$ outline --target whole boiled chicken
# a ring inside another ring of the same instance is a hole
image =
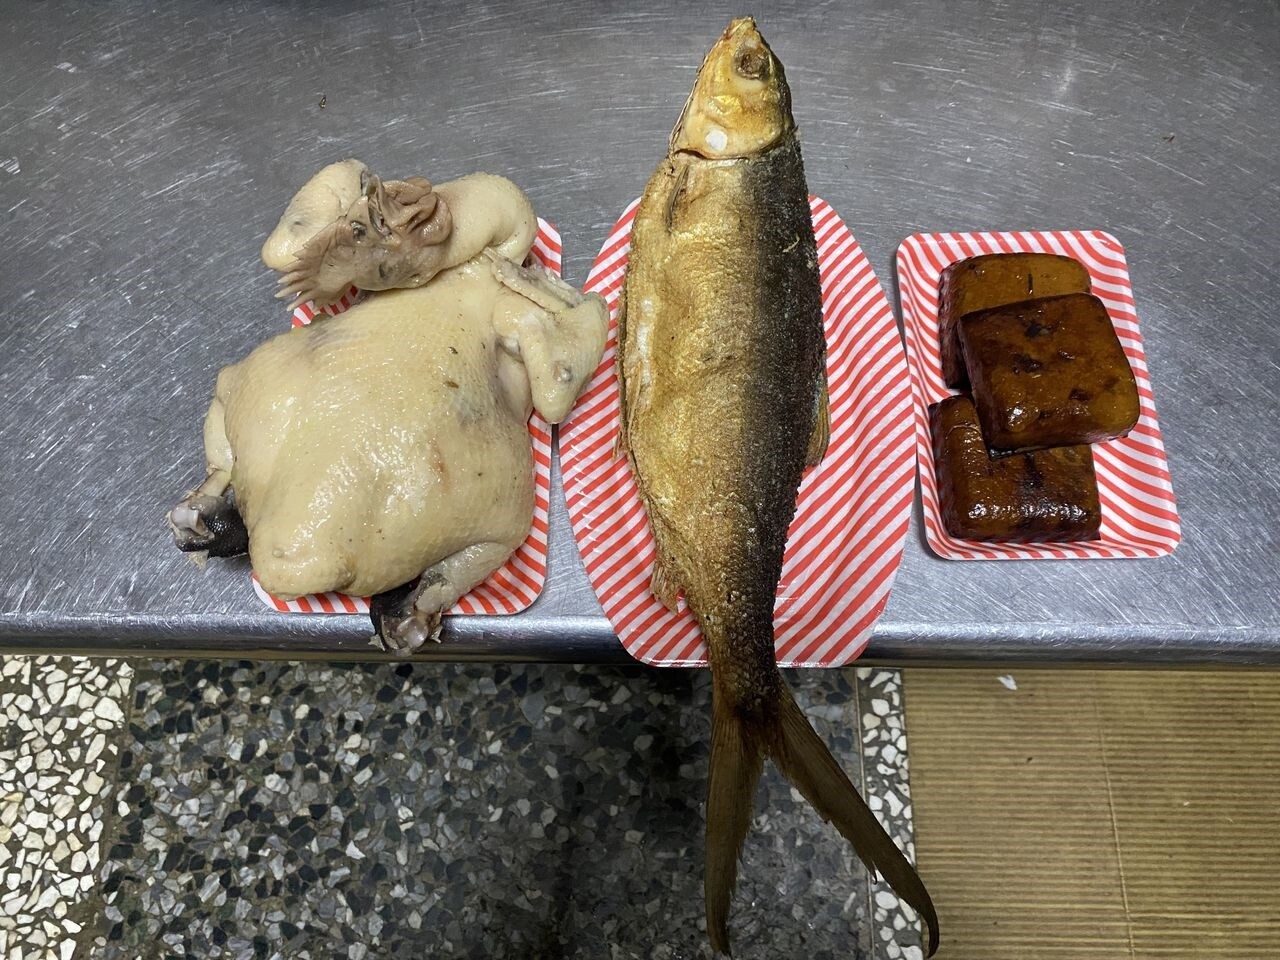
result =
[[[527,536],[533,520],[534,480],[527,421],[533,408],[552,424],[563,419],[602,358],[608,314],[602,298],[583,295],[542,268],[525,265],[538,225],[528,198],[508,180],[480,173],[436,186],[421,178],[383,182],[356,160],[327,166],[298,192],[263,248],[263,261],[283,274],[280,294],[298,302],[332,303],[354,286],[372,293],[348,310],[274,337],[220,373],[204,427],[207,478],[169,513],[169,524],[180,549],[218,557],[248,552],[263,589],[285,598],[326,591],[371,596],[376,641],[406,653],[439,636],[442,612],[501,567]]]

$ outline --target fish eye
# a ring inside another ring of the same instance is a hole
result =
[[[736,72],[742,76],[751,79],[763,79],[768,72],[768,53],[756,46],[752,45],[741,48],[735,57],[734,67]]]

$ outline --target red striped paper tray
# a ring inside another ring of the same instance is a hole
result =
[[[1159,425],[1123,247],[1111,233],[1082,231],[916,234],[901,243],[896,257],[908,357],[915,400],[915,419],[925,533],[930,548],[941,557],[957,560],[1145,558],[1170,554],[1181,539],[1180,524]],[[943,382],[939,348],[938,298],[940,273],[951,263],[984,253],[1047,252],[1075,258],[1089,270],[1093,292],[1105,305],[1136,378],[1140,400],[1140,419],[1128,436],[1092,446],[1102,512],[1100,538],[1089,542],[1029,544],[959,540],[947,534],[941,519],[928,413],[929,406],[955,393]]]
[[[541,592],[545,580],[548,548],[548,521],[552,443],[550,425],[535,412],[528,421],[534,462],[535,496],[533,523],[529,536],[506,564],[447,611],[447,615],[506,615],[518,613],[531,605]],[[284,613],[369,613],[369,599],[331,592],[286,600],[267,594],[254,575],[252,582],[257,596],[270,607]],[[539,218],[539,228],[530,258],[559,275],[562,255],[561,237],[554,226]],[[323,312],[336,316],[357,302],[360,294],[354,288],[339,303],[323,308]],[[319,311],[309,303],[294,310],[293,326],[309,324]]]
[[[889,303],[861,248],[834,210],[821,199],[810,198],[820,261],[831,407],[831,439],[824,461],[805,475],[790,533],[774,614],[777,660],[787,666],[839,666],[854,660],[865,649],[874,624],[887,603],[908,528],[914,475],[910,392],[902,344]],[[696,623],[682,600],[676,613],[665,609],[648,590],[655,547],[626,457],[612,456],[618,428],[618,384],[614,367],[617,307],[627,261],[634,202],[615,224],[589,275],[586,288],[604,295],[610,307],[611,327],[604,359],[570,417],[560,427],[560,453],[568,511],[586,571],[605,612],[629,654],[646,663],[663,666],[701,666],[707,654]]]

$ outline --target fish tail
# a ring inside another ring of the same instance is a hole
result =
[[[937,915],[927,890],[914,868],[884,830],[810,723],[784,683],[780,683],[779,714],[779,736],[770,755],[779,769],[825,821],[831,822],[850,843],[868,868],[879,872],[899,896],[924,919],[929,931],[926,956],[931,956],[937,949],[939,938]]]
[[[706,819],[704,893],[708,935],[714,951],[728,955],[730,951],[727,922],[730,899],[736,882],[739,856],[750,825],[755,793],[766,752],[762,728],[748,721],[718,683],[713,683],[713,714]]]
[[[766,711],[744,711],[713,683],[713,722],[706,834],[705,900],[708,932],[714,950],[729,954],[727,919],[730,897],[736,880],[738,859],[751,819],[754,794],[766,755],[823,819],[834,824],[870,870],[880,872],[898,895],[922,917],[928,928],[927,957],[936,951],[939,940],[937,915],[929,895],[913,866],[891,840],[801,710],[784,681],[778,677],[776,702]]]

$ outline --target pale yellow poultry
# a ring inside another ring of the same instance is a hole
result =
[[[347,311],[277,335],[220,373],[204,427],[207,478],[169,514],[175,541],[184,550],[222,556],[247,551],[264,590],[285,598],[325,591],[374,596],[375,637],[394,650],[409,651],[439,635],[442,612],[501,567],[529,534],[535,498],[528,421],[532,408],[553,424],[564,418],[601,359],[608,321],[603,299],[582,294],[542,268],[525,265],[538,225],[528,198],[509,180],[479,173],[434,187],[424,179],[382,182],[356,160],[326,167],[298,192],[263,249],[264,262],[283,273],[281,295],[324,303],[337,299],[352,285],[374,292]]]

